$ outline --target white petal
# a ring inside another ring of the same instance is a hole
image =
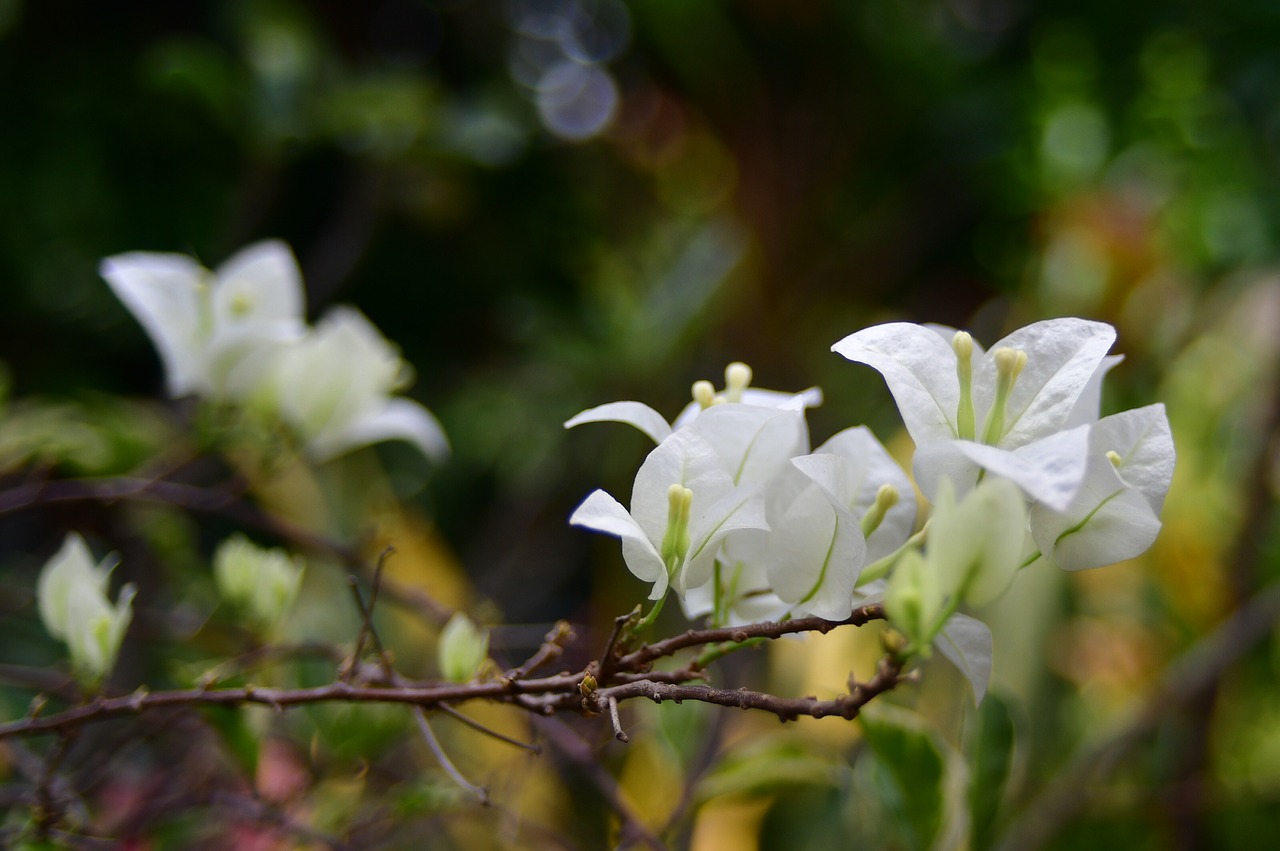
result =
[[[1068,428],[1096,422],[1100,417],[1102,384],[1107,373],[1124,359],[1124,355],[1109,355],[1103,359],[1078,399],[1063,428]]]
[[[160,354],[166,374],[166,384],[170,396],[176,397],[203,389],[203,372],[200,281],[206,272],[188,256],[175,254],[135,252],[105,258],[100,267],[100,272],[115,294],[141,324]]]
[[[715,559],[725,538],[732,533],[747,530],[768,530],[763,497],[756,487],[738,487],[708,507],[699,510],[697,490],[694,490],[694,503],[690,523],[690,548],[685,562],[671,584],[681,594],[685,588],[703,584],[711,577]]]
[[[1031,527],[1042,553],[1064,570],[1078,570],[1106,566],[1139,555],[1147,550],[1155,540],[1161,527],[1160,521],[1140,491],[1130,488],[1123,488],[1098,499],[1093,489],[1086,491],[1084,499],[1071,512],[1055,513],[1037,506],[1031,513]]]
[[[1067,431],[1054,433],[1044,438],[1011,451],[966,441],[955,441],[955,448],[971,460],[993,474],[1011,480],[1024,490],[1032,499],[1055,510],[1063,510],[1071,504],[1085,475],[1089,453],[1089,426],[1080,426]]]
[[[764,483],[773,478],[791,458],[807,450],[807,431],[802,413],[796,410],[763,408],[732,403],[714,406],[705,411],[690,424],[688,429],[698,434],[717,452],[735,484]]]
[[[304,292],[299,268],[292,252],[283,241],[268,240],[243,248],[217,268],[218,283],[213,294],[215,313],[218,324],[268,320],[301,320],[304,314]]]
[[[828,495],[816,485],[806,489],[776,525],[770,536],[766,562],[769,584],[782,600],[795,604],[794,611],[797,615],[810,614],[834,620],[846,618],[852,609],[854,584],[866,558],[866,544],[857,520],[851,513],[833,504]]]
[[[819,480],[819,485],[825,488],[860,519],[875,502],[879,488],[885,484],[893,486],[899,492],[899,501],[887,511],[883,521],[867,540],[868,560],[873,560],[896,550],[910,535],[915,524],[916,506],[912,484],[907,475],[868,428],[861,426],[840,431],[816,450],[814,454],[833,454],[841,457],[845,463],[839,472],[838,487],[832,487]]]
[[[392,439],[401,439],[414,444],[429,458],[438,461],[448,457],[449,445],[444,432],[438,421],[425,407],[409,399],[394,398],[387,401],[381,410],[365,415],[348,424],[346,429],[329,440],[319,439],[309,445],[317,460],[326,460],[349,449]]]
[[[957,436],[955,421],[959,402],[959,381],[956,373],[957,359],[950,343],[933,330],[911,323],[891,323],[864,329],[837,342],[832,349],[850,360],[866,364],[881,372],[897,404],[904,423],[917,444],[935,440],[951,439]]]
[[[936,500],[941,481],[945,478],[949,480],[957,497],[962,497],[970,491],[977,482],[982,468],[966,454],[963,448],[968,442],[953,440],[941,440],[918,445],[913,456],[913,475],[917,485],[926,498],[932,502]]]
[[[974,692],[975,702],[980,704],[987,690],[992,668],[993,641],[989,628],[979,620],[957,613],[950,618],[934,641],[934,645],[969,681]]]
[[[693,491],[692,517],[702,513],[733,490],[733,483],[716,452],[699,436],[689,429],[675,431],[648,455],[636,475],[631,498],[631,514],[654,541],[661,541],[666,531],[669,507],[668,490],[672,484],[679,484]]]
[[[1164,404],[1156,404],[1106,417],[1093,426],[1090,439],[1091,453],[1117,452],[1122,460],[1117,472],[1125,483],[1140,490],[1156,514],[1161,511],[1174,472],[1176,453]]]
[[[658,444],[671,434],[672,428],[656,410],[640,402],[632,401],[620,401],[605,404],[585,410],[574,416],[564,423],[565,429],[586,423],[610,421],[627,423],[646,434]]]
[[[570,517],[570,524],[580,526],[620,538],[623,542],[623,555],[629,570],[642,581],[655,583],[650,599],[657,599],[665,594],[668,581],[666,568],[652,541],[621,504],[603,490],[596,490],[589,495]]]
[[[1024,350],[1028,357],[1026,365],[1016,382],[1008,402],[1004,434],[999,444],[1009,448],[1021,446],[1064,428],[1115,339],[1115,330],[1108,324],[1075,318],[1063,318],[1038,322],[1016,331],[993,346],[991,352],[1003,346]]]

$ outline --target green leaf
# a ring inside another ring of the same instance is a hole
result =
[[[698,798],[703,801],[728,794],[761,795],[799,786],[835,786],[839,781],[839,767],[830,750],[804,743],[792,737],[765,736],[748,745],[731,751],[699,785]]]
[[[860,716],[866,741],[875,757],[871,775],[882,807],[887,810],[886,826],[896,834],[895,840],[908,849],[949,849],[963,847],[968,835],[969,811],[967,798],[968,772],[961,756],[917,715],[899,707],[882,705]]]
[[[967,747],[971,777],[969,804],[972,824],[971,847],[977,849],[988,847],[994,837],[993,830],[1010,772],[1014,746],[1014,727],[1009,708],[998,695],[990,694],[980,708],[975,728]]]

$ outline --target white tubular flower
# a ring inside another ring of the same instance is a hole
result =
[[[448,455],[448,443],[440,424],[428,410],[412,400],[391,396],[411,382],[411,369],[370,321],[354,308],[333,308],[304,339],[282,350],[274,365],[270,401],[306,442],[309,453],[319,461],[327,460],[353,448],[391,439],[403,439],[413,444],[429,457],[437,460]]]
[[[963,492],[976,481],[979,466],[1012,478],[1034,498],[1061,509],[1070,501],[1085,469],[1073,450],[1084,438],[1078,435],[1064,443],[1029,449],[1016,459],[1008,457],[1012,451],[1032,446],[1096,415],[1097,392],[1102,376],[1114,363],[1105,357],[1116,336],[1110,325],[1074,318],[1036,322],[1010,334],[985,354],[967,333],[904,323],[892,323],[865,329],[838,341],[832,349],[851,360],[866,364],[882,372],[917,448],[916,477],[926,495],[932,497],[942,470]],[[991,465],[1004,463],[1008,472],[994,471]]]
[[[1175,466],[1175,450],[1164,405],[1156,404],[1103,418],[1090,428],[1088,467],[1082,484],[1072,503],[1062,512],[1041,505],[1033,506],[1030,516],[1031,531],[1043,557],[1065,569],[1076,570],[1107,565],[1139,555],[1152,545],[1161,527],[1159,517]]]
[[[268,632],[276,629],[292,607],[300,588],[304,569],[302,559],[290,556],[283,548],[266,549],[258,547],[240,533],[222,542],[214,556],[213,567],[215,583],[223,599],[246,612],[257,627]]]
[[[217,400],[242,401],[256,391],[266,374],[271,351],[303,334],[304,294],[296,261],[286,244],[272,239],[244,248],[212,273],[182,254],[134,252],[106,258],[99,272],[147,332],[162,358],[170,397],[198,394]]]
[[[604,490],[595,491],[574,511],[569,523],[621,538],[626,565],[640,580],[653,583],[649,599],[660,600],[670,586],[682,597],[687,589],[709,582],[720,545],[729,534],[747,529],[767,529],[763,501],[756,487],[736,485],[715,450],[694,431],[686,429],[673,433],[651,452],[636,475],[629,512]]]
[[[67,534],[63,545],[43,567],[37,583],[37,600],[41,618],[50,634],[66,643],[76,677],[86,685],[95,686],[113,667],[132,616],[131,604],[136,590],[131,584],[122,587],[114,607],[106,598],[108,578],[115,562],[109,557],[95,564],[86,544],[77,533]]]
[[[735,362],[726,366],[726,386],[724,391],[717,393],[709,381],[702,380],[695,382],[692,388],[693,400],[682,411],[672,423],[651,407],[638,401],[624,401],[608,403],[582,411],[564,423],[564,428],[571,428],[581,424],[599,422],[620,422],[629,424],[646,434],[656,443],[660,443],[675,430],[690,424],[704,411],[728,403],[740,404],[747,407],[802,411],[806,408],[821,405],[823,400],[822,391],[815,386],[799,393],[788,393],[749,387],[753,373],[746,364]]]

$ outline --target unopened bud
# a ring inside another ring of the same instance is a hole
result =
[[[470,682],[488,657],[489,636],[488,631],[479,627],[463,613],[459,612],[454,614],[441,632],[437,655],[441,672],[445,679],[454,682]]]

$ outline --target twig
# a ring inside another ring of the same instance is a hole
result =
[[[448,757],[431,728],[427,718],[425,710],[420,707],[414,711],[415,719],[422,737],[446,773],[462,788],[475,795],[483,806],[487,806],[489,802],[489,796],[485,787],[474,785],[466,779]]]
[[[597,664],[597,678],[602,681],[606,680],[616,667],[616,661],[615,653],[618,642],[625,629],[635,622],[641,610],[638,605],[629,613],[615,618],[612,630]]]
[[[615,733],[615,738],[622,743],[629,743],[629,738],[622,728],[619,716],[618,703],[618,699],[614,696],[610,696],[607,700],[608,707],[611,720]]]
[[[567,621],[561,620],[556,622],[552,628],[545,636],[542,644],[536,653],[519,667],[506,672],[505,677],[510,680],[517,680],[522,679],[535,670],[563,655],[565,645],[577,638],[571,626]]]
[[[879,603],[856,608],[848,618],[838,622],[815,617],[801,618],[781,622],[753,624],[745,626],[698,630],[690,630],[683,634],[647,645],[621,658],[618,662],[618,669],[639,670],[645,664],[687,648],[722,642],[744,642],[755,637],[772,638],[802,632],[818,632],[824,634],[837,627],[845,625],[862,626],[874,620],[885,619],[883,608]]]
[[[638,815],[622,796],[616,781],[597,759],[590,745],[564,723],[554,718],[538,719],[537,725],[557,751],[581,771],[584,776],[595,786],[604,800],[619,818],[622,836],[618,848],[640,841],[656,851],[665,851],[666,846],[640,819]]]
[[[442,703],[434,708],[475,730],[498,740],[538,755],[542,753],[541,745],[524,742],[501,733],[486,726],[455,709],[447,704]]]
[[[296,689],[244,687],[216,689],[210,687],[149,693],[141,690],[127,696],[99,697],[60,712],[0,723],[0,739],[68,730],[95,720],[168,708],[264,704],[280,711],[299,705],[328,702],[412,704],[427,709],[479,699],[505,703],[543,714],[559,711],[603,710],[610,696],[620,701],[641,697],[659,700],[691,700],[770,711],[784,721],[802,715],[853,717],[866,700],[896,685],[898,673],[882,671],[877,678],[858,687],[857,693],[830,701],[785,698],[747,690],[732,691],[686,684],[706,676],[695,664],[672,671],[649,672],[650,662],[683,649],[726,641],[738,641],[810,631],[826,632],[843,624],[861,625],[884,614],[878,606],[866,606],[841,623],[814,618],[723,629],[695,630],[642,648],[616,660],[613,674],[605,681],[594,675],[595,661],[582,671],[533,679],[502,679],[461,684],[431,682],[411,683],[398,676],[386,660],[385,669],[388,682],[379,685],[355,684],[342,680],[323,686]],[[595,699],[585,707],[579,687],[589,675],[596,683]]]

